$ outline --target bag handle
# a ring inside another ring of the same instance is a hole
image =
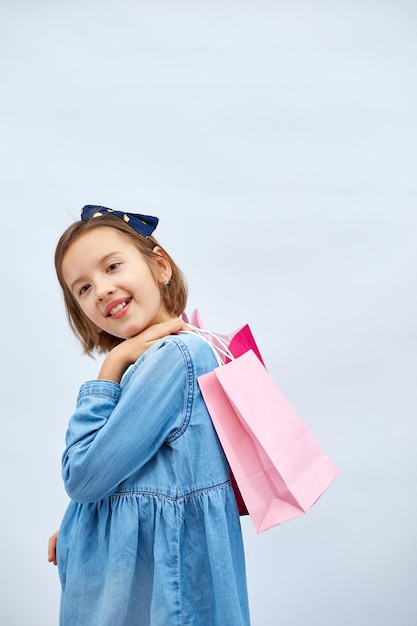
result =
[[[219,365],[224,365],[225,363],[224,359],[229,358],[230,360],[234,360],[234,356],[231,352],[229,348],[229,343],[222,337],[217,334],[212,332],[205,329],[202,329],[187,323],[187,326],[191,329],[189,330],[179,332],[184,333],[190,333],[199,335],[211,348],[214,354]],[[206,335],[215,339],[219,343],[221,347],[220,347],[209,340],[209,339]]]

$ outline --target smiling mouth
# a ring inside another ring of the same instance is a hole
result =
[[[123,309],[129,304],[130,300],[125,301],[121,302],[112,308],[109,312],[107,316],[107,317],[111,317],[119,312]]]

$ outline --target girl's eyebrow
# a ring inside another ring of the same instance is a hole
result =
[[[104,264],[113,256],[122,254],[122,252],[116,250],[109,253],[105,255],[100,259],[98,260],[97,264],[100,265]],[[83,275],[82,275],[78,277],[72,282],[70,289],[72,292],[74,288],[77,283],[84,282],[84,279],[85,280]]]

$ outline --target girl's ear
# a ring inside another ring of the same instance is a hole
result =
[[[166,258],[164,250],[160,246],[156,246],[152,249],[155,256],[155,261],[156,267],[160,276],[161,282],[167,284],[171,278],[172,274],[172,270],[171,265],[168,259]]]

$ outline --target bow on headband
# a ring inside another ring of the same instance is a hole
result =
[[[126,213],[110,209],[102,206],[90,205],[83,206],[81,213],[81,220],[86,221],[96,217],[102,216],[106,214],[112,214],[118,217],[124,221],[136,231],[144,237],[150,236],[156,228],[159,221],[157,217],[138,214]]]

